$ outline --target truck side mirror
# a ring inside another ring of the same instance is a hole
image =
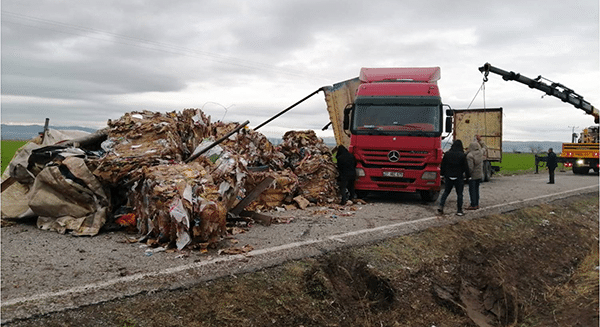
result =
[[[452,130],[453,121],[452,116],[448,116],[446,117],[445,126],[445,131],[448,133],[450,133]]]
[[[348,130],[350,127],[350,115],[354,108],[354,105],[352,104],[348,104],[344,110],[343,124],[343,128],[344,130]]]

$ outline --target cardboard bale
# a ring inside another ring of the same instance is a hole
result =
[[[321,204],[335,201],[339,196],[339,188],[337,182],[338,173],[336,165],[332,160],[332,155],[330,150],[321,139],[317,137],[314,131],[309,130],[307,131],[290,131],[285,134],[280,148],[288,160],[299,180],[298,193],[311,202]]]
[[[280,171],[249,171],[245,186],[246,190],[252,190],[267,177],[271,177],[275,179],[268,188],[260,194],[260,196],[247,207],[247,210],[252,211],[263,211],[282,206],[288,199],[291,200],[296,192],[298,187],[298,178],[290,168]]]
[[[154,238],[163,243],[174,243],[179,250],[190,244],[199,243],[215,243],[226,234],[226,209],[223,197],[208,171],[207,168],[196,162],[185,164],[161,165],[143,168],[143,180],[138,186],[135,191],[130,193],[130,202],[134,208],[137,220],[138,231],[150,238]]]
[[[211,127],[210,116],[206,116],[200,109],[185,109],[178,117],[178,130],[181,138],[183,154],[185,158],[189,157],[197,146],[206,138],[211,137]]]
[[[103,147],[108,153],[100,159],[94,174],[104,183],[115,185],[126,181],[133,181],[141,179],[141,168],[175,162],[181,162],[183,158],[183,144],[178,131],[178,115],[174,112],[164,114],[155,112],[144,111],[127,113],[118,120],[108,122],[109,128],[107,141],[103,142]]]
[[[284,169],[286,160],[285,155],[276,149],[266,136],[249,128],[244,128],[238,133],[223,142],[224,146],[236,152],[244,158],[247,162],[249,167],[253,167],[257,168],[264,167],[279,171]]]

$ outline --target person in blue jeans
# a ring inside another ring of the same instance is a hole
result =
[[[469,186],[470,206],[465,209],[469,210],[475,210],[479,209],[479,203],[480,195],[479,190],[480,184],[483,178],[483,152],[479,142],[473,141],[469,146],[468,151],[466,156],[469,169],[470,178],[468,182]]]
[[[464,151],[462,140],[455,140],[449,151],[444,154],[441,165],[441,175],[444,175],[445,189],[440,200],[439,207],[437,210],[439,214],[443,214],[443,211],[446,200],[453,188],[456,190],[457,196],[457,216],[463,216],[463,200],[464,178],[470,178],[467,160]]]

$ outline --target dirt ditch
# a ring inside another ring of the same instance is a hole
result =
[[[322,256],[293,262],[252,273],[224,278],[185,289],[149,293],[10,323],[11,326],[306,326],[598,326],[598,245],[598,195],[594,193],[587,196],[572,197],[511,212],[458,223],[392,239],[367,246],[348,248]]]

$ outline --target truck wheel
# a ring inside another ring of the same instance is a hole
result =
[[[362,199],[366,199],[368,195],[368,191],[362,190],[355,190],[357,198]]]
[[[420,195],[423,201],[428,202],[432,202],[436,201],[439,196],[440,191],[422,190],[420,191]]]
[[[485,182],[489,182],[491,178],[492,174],[492,170],[491,163],[488,161],[484,161],[483,164],[483,174],[484,172],[483,181]]]

